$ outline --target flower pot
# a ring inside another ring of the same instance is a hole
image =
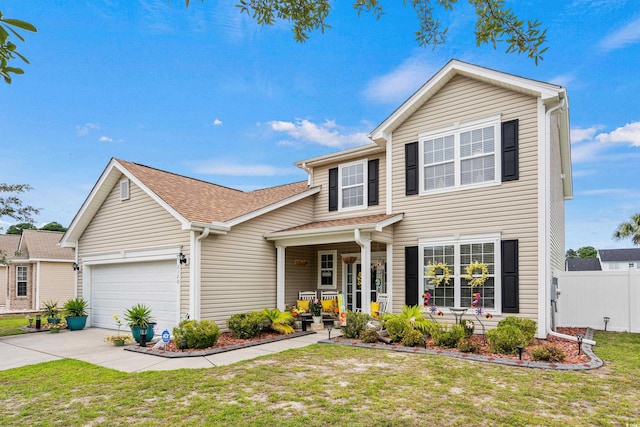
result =
[[[321,315],[319,316],[312,316],[313,322],[315,325],[319,325],[322,324],[322,317]]]
[[[49,324],[59,324],[61,319],[59,318],[55,318],[51,317],[47,319]]]
[[[66,319],[68,329],[72,331],[77,330],[81,330],[86,326],[87,316],[79,316],[75,317],[68,317],[64,318]]]
[[[302,321],[300,320],[295,320],[294,323],[294,329],[299,330],[303,329],[302,328]]]
[[[113,341],[114,346],[124,346],[125,344],[125,340],[123,339],[117,339]]]
[[[336,319],[333,322],[334,328],[338,329],[341,328],[341,324],[340,320]]]
[[[155,325],[155,323],[151,323],[147,326],[146,333],[146,341],[147,343],[151,341],[153,339],[154,335],[154,331],[153,329]],[[137,343],[140,343],[140,329],[142,329],[138,326],[133,326],[132,328],[131,326],[131,331],[134,338]]]
[[[58,328],[51,328],[50,331],[52,333],[59,333],[60,329]]]

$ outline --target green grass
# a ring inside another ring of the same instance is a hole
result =
[[[314,345],[228,366],[207,369],[127,374],[74,360],[55,361],[0,372],[0,425],[23,426],[131,425],[302,426],[326,426],[330,425],[373,426],[449,425],[455,426],[514,425],[574,426],[589,425],[632,425],[640,422],[639,392],[640,370],[640,335],[598,332],[595,338],[598,342],[597,353],[606,362],[603,368],[590,371],[567,372],[508,367],[438,356],[410,354],[338,346]]]
[[[7,315],[0,317],[0,337],[5,336],[16,335],[26,333],[18,329],[22,327],[27,326],[29,323],[25,315]]]

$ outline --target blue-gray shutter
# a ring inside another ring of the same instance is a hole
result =
[[[338,168],[333,168],[328,170],[329,178],[329,182],[328,186],[329,194],[328,200],[329,206],[329,211],[334,211],[338,210]]]
[[[518,119],[502,123],[501,133],[502,157],[502,181],[519,180],[518,144],[518,140],[519,130]]]
[[[406,195],[414,195],[419,193],[419,152],[418,141],[413,143],[409,143],[405,145],[405,179]]]
[[[368,186],[367,190],[368,196],[368,206],[373,206],[379,204],[379,159],[368,160]]]
[[[518,256],[518,240],[502,240],[501,245],[502,283],[502,312],[509,313],[519,313],[519,289]]]
[[[418,305],[419,286],[418,263],[418,246],[413,246],[409,247],[405,247],[405,304],[408,306]]]

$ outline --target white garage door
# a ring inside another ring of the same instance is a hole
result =
[[[138,303],[151,307],[153,319],[158,323],[159,332],[165,329],[171,330],[176,325],[178,317],[177,313],[178,305],[177,300],[178,290],[177,267],[175,261],[156,261],[152,262],[129,263],[102,265],[95,265],[91,267],[90,312],[92,319],[92,326],[113,329],[118,329],[112,316],[117,313],[123,321],[124,310]],[[126,331],[127,327],[123,326],[122,331]]]

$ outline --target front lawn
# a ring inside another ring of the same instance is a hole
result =
[[[597,354],[605,360],[605,367],[596,370],[571,372],[507,367],[440,356],[411,354],[328,345],[315,345],[244,362],[235,365],[208,369],[128,374],[73,360],[56,361],[0,372],[0,425],[142,425],[323,426],[333,425],[366,426],[456,425],[464,426],[505,425],[630,425],[640,422],[639,396],[640,366],[636,361],[640,350],[640,334],[626,334],[597,332],[595,338],[598,342]]]
[[[18,329],[28,325],[29,323],[25,315],[18,314],[16,315],[6,315],[0,316],[0,337],[3,336],[17,335],[19,334],[26,333]]]

